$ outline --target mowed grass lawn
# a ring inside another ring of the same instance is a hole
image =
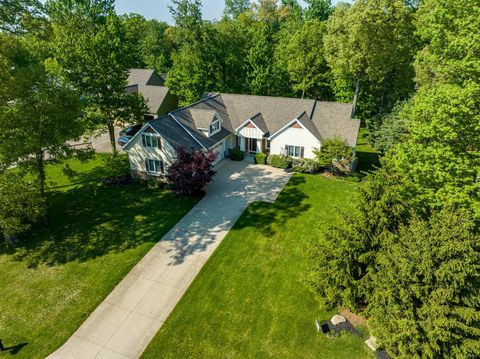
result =
[[[110,188],[101,186],[101,180],[116,170],[104,165],[103,158],[99,156],[87,162],[68,161],[70,168],[78,173],[72,180],[63,174],[63,165],[50,165],[47,169],[48,177],[55,182],[49,185],[58,187],[49,191],[48,227],[40,223],[34,227],[21,244],[15,248],[8,248],[0,243],[0,286],[2,294],[0,302],[0,336],[7,347],[15,347],[10,351],[1,353],[0,357],[31,358],[43,358],[61,346],[114,287],[162,236],[195,204],[196,200],[178,196],[168,192],[136,185]]]
[[[308,268],[304,248],[307,241],[320,236],[327,224],[336,222],[339,208],[348,209],[355,184],[346,181],[316,176],[295,174],[274,204],[256,203],[250,205],[209,260],[144,353],[143,358],[343,358],[367,358],[373,356],[363,342],[366,338],[360,338],[346,333],[340,337],[328,338],[316,332],[313,320],[329,320],[335,312],[321,308],[303,282]]]

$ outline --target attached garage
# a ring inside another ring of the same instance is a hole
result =
[[[221,141],[209,149],[216,155],[216,158],[214,162],[214,165],[218,163],[225,158],[225,141]]]

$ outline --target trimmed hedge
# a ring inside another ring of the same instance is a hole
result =
[[[292,166],[293,160],[291,157],[280,155],[269,155],[267,159],[267,164],[271,165],[273,167],[285,169],[291,168]]]
[[[322,168],[318,162],[312,159],[295,159],[292,165],[292,169],[297,172],[304,173],[314,174],[320,172],[321,168]]]
[[[265,153],[257,153],[255,156],[255,163],[260,164],[266,164],[267,156]]]
[[[230,148],[229,153],[231,160],[238,161],[242,161],[244,158],[244,151],[242,151],[238,149],[231,149]]]

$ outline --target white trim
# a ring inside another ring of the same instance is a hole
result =
[[[303,128],[301,129],[305,129],[307,128],[303,126],[298,119],[299,118],[295,118],[277,131],[268,137],[269,140],[272,140],[275,136],[279,134],[284,130],[290,127],[296,122]],[[312,135],[314,134],[312,132],[307,129]]]
[[[163,140],[165,139],[147,122],[123,147],[124,152],[125,151],[128,151],[130,148],[130,144],[134,142],[132,141],[137,138],[140,134],[144,134],[143,133],[147,127],[149,127]]]
[[[193,108],[195,109],[193,110],[208,111],[213,111],[214,113],[213,120],[212,120],[207,128],[202,128],[198,127],[197,129],[201,130],[205,130],[209,131],[209,127],[212,123],[216,121],[220,121],[222,126],[224,121],[222,117],[218,114],[216,110],[198,109]],[[183,108],[182,109],[190,107],[191,105],[188,106]],[[173,110],[172,112],[168,114],[172,114]]]
[[[218,117],[220,116],[215,115],[213,121],[210,123],[208,131],[209,131],[209,137],[221,131],[222,127],[222,120]],[[211,130],[212,126],[218,123],[218,125],[219,125],[217,130],[213,132]]]
[[[266,134],[252,121],[252,118],[249,118],[240,125],[240,126],[235,129],[235,133],[238,133],[239,129],[240,130],[247,125],[248,122],[250,122],[254,125],[256,129],[260,131],[262,134],[262,135]]]
[[[203,144],[194,137],[186,127],[182,124],[181,123],[172,113],[167,114],[172,117],[173,120],[179,125],[193,138],[203,149],[207,149]]]

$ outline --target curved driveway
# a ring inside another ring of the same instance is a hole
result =
[[[167,233],[115,288],[62,347],[47,358],[78,359],[132,359],[140,356],[182,296],[201,268],[248,205],[254,201],[274,201],[290,177],[288,173],[268,166],[256,165],[246,162],[236,162],[225,160],[219,164],[214,181],[209,185],[206,196]]]

